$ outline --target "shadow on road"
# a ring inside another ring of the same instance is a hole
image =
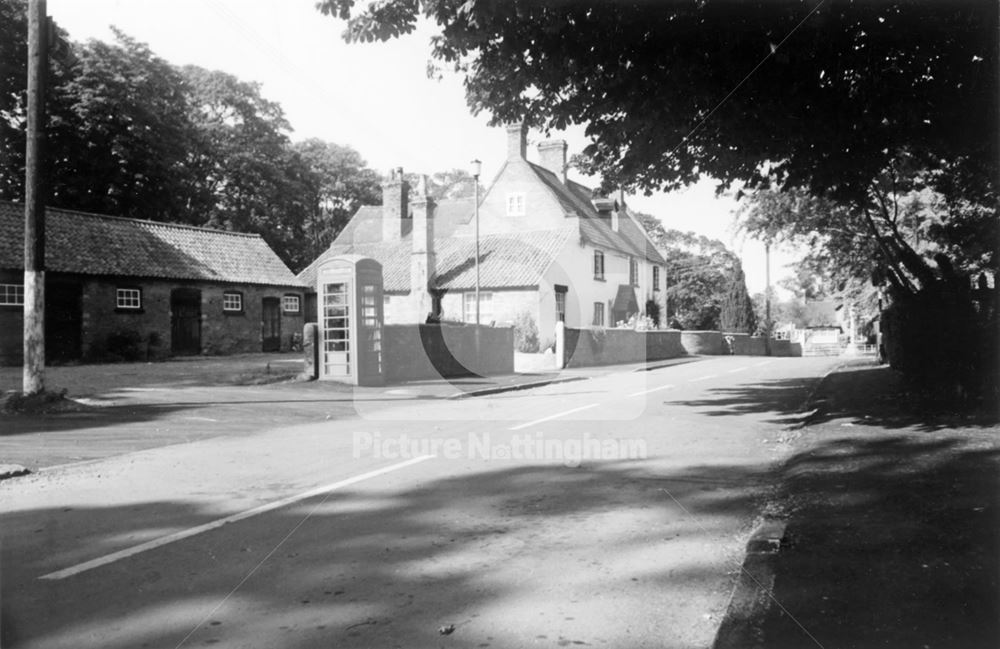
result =
[[[710,548],[732,534],[732,519],[747,515],[767,482],[764,468],[716,466],[652,475],[633,464],[609,463],[573,468],[557,465],[504,468],[441,478],[404,493],[341,491],[225,527],[225,532],[202,535],[60,581],[37,581],[37,575],[91,558],[103,548],[108,552],[218,518],[219,514],[182,502],[158,502],[132,507],[100,507],[68,511],[57,508],[12,514],[7,528],[26,532],[3,547],[7,581],[4,648],[31,640],[49,646],[97,632],[102,647],[175,647],[205,616],[209,616],[184,646],[247,646],[274,637],[286,648],[362,646],[439,646],[441,625],[455,624],[454,646],[511,646],[536,637],[505,626],[512,606],[524,600],[519,619],[541,629],[548,645],[639,646],[644,641],[617,624],[613,601],[631,602],[638,590],[673,603],[649,608],[664,619],[649,619],[652,628],[676,628],[680,638],[693,623],[705,625],[700,634],[711,637],[711,621],[703,618],[706,589],[723,602],[737,564],[722,564]],[[72,534],[79,537],[25,564],[23,545]],[[595,619],[606,625],[595,636]]]

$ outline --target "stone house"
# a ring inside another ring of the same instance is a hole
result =
[[[260,236],[50,208],[46,209],[46,247],[46,356],[51,363],[108,357],[157,358],[173,355],[214,354],[288,350],[302,332],[304,287]],[[21,364],[23,348],[23,246],[24,206],[18,203],[0,202],[0,364]]]
[[[656,302],[662,312],[665,295],[665,260],[620,198],[609,198],[567,178],[567,144],[563,141],[545,141],[538,146],[539,163],[527,160],[527,129],[522,125],[507,126],[507,159],[480,201],[480,321],[484,324],[509,325],[521,314],[528,313],[537,324],[541,341],[551,341],[557,319],[571,327],[612,326],[634,314],[645,314],[647,302]],[[386,324],[424,322],[429,314],[450,321],[475,322],[475,207],[472,200],[432,200],[419,187],[413,195],[398,168],[383,186],[383,206],[362,206],[326,252],[298,275],[302,283],[313,288],[307,300],[307,319],[315,320],[315,286],[317,266],[334,255],[355,254],[374,258],[383,265],[384,311]]]

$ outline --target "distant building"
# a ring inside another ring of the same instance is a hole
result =
[[[550,339],[557,319],[573,327],[612,326],[634,314],[645,314],[647,301],[656,302],[662,314],[665,291],[665,260],[621,199],[607,198],[567,178],[567,144],[563,141],[546,141],[538,145],[540,164],[527,161],[527,132],[523,125],[507,126],[507,160],[480,201],[480,322],[507,325],[526,312],[535,320],[542,340]],[[383,186],[383,206],[363,206],[324,254],[298,275],[301,282],[314,288],[307,307],[307,319],[315,319],[315,284],[318,265],[332,256],[355,254],[371,257],[383,264],[386,324],[424,322],[429,314],[447,320],[473,322],[475,318],[475,207],[472,200],[432,200],[419,189],[413,195],[399,168]]]
[[[46,209],[46,357],[51,362],[114,357],[124,345],[143,357],[289,350],[294,336],[302,335],[304,287],[260,236],[50,208]],[[0,364],[22,363],[23,343],[23,250],[24,206],[18,203],[0,202]]]

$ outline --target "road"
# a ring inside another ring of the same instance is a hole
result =
[[[0,590],[4,647],[415,647],[607,646],[612,647],[709,647],[740,567],[745,541],[770,484],[770,468],[786,454],[782,432],[799,418],[810,389],[837,360],[720,357],[646,372],[626,372],[521,392],[449,401],[359,402],[353,418],[275,428],[246,436],[210,437],[0,483],[3,520]]]

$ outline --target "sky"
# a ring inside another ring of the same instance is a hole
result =
[[[348,44],[340,37],[345,24],[316,10],[314,0],[48,0],[48,14],[77,41],[114,39],[110,25],[147,44],[158,55],[176,65],[191,64],[227,72],[243,80],[259,82],[263,96],[280,104],[293,128],[292,140],[317,138],[356,149],[372,168],[384,174],[394,167],[425,174],[456,168],[468,169],[470,160],[480,159],[487,183],[498,172],[506,153],[505,130],[488,126],[489,114],[470,115],[459,76],[446,72],[441,80],[428,79],[430,25],[415,33],[386,43]],[[762,292],[765,286],[764,246],[735,232],[732,199],[715,197],[714,182],[707,179],[680,192],[625,196],[630,208],[659,217],[667,228],[696,232],[722,241],[742,257],[750,293]],[[587,143],[582,125],[548,137],[566,139],[571,154],[581,151]],[[788,251],[772,251],[771,269],[772,283],[791,273],[783,266],[794,259]],[[535,143],[546,138],[534,131],[529,134],[529,159]],[[593,187],[599,182],[569,172],[572,178]]]

